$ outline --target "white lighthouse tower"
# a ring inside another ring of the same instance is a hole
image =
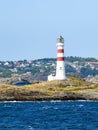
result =
[[[64,55],[64,39],[61,35],[57,40],[57,60],[56,73],[56,78],[55,76],[56,80],[65,80],[66,79],[65,72],[65,68]]]
[[[64,39],[61,35],[57,40],[57,58],[56,71],[56,75],[52,74],[48,76],[48,81],[55,80],[65,80],[66,78],[65,72],[65,68],[64,55]]]

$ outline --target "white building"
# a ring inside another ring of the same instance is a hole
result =
[[[66,78],[65,71],[65,67],[64,54],[64,39],[61,35],[57,40],[57,58],[56,71],[56,75],[52,74],[48,76],[48,81],[55,80],[65,80]]]

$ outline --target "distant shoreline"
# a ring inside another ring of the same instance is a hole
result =
[[[79,99],[81,100],[75,99],[77,100],[46,100],[36,101],[38,100],[34,101],[36,100],[29,101],[31,100],[26,101],[16,100],[12,100],[6,101],[8,100],[0,101],[1,102],[6,102],[4,103],[9,102],[7,103],[14,102],[12,103],[19,102],[19,103],[23,102],[21,103],[26,102],[98,102],[98,100],[87,100],[89,99],[85,100]]]
[[[98,101],[98,97],[95,97],[95,95],[91,95],[88,97],[87,93],[83,94],[79,95],[81,94],[74,93],[72,92],[62,93],[64,92],[60,93],[56,93],[58,94],[56,96],[55,94],[50,96],[46,96],[46,95],[39,92],[33,92],[33,95],[30,95],[30,98],[29,96],[25,94],[25,96],[20,96],[20,98],[17,94],[17,96],[13,95],[13,97],[11,96],[5,96],[0,98],[0,102],[3,102],[1,101],[6,102],[53,102],[51,101],[55,102],[60,101],[60,102],[65,101]],[[21,93],[21,95],[24,95],[24,93]]]

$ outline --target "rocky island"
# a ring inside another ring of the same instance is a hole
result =
[[[23,86],[18,86],[6,84],[0,84],[0,101],[43,101],[60,100],[62,101],[67,100],[89,100],[98,101],[98,84],[87,81],[84,79],[77,78],[73,77],[68,77],[68,79],[63,81],[44,81],[31,84]]]

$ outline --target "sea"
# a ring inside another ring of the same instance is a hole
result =
[[[98,130],[98,102],[88,101],[63,101],[39,102],[18,102],[14,101],[12,102],[0,102],[0,130]]]

